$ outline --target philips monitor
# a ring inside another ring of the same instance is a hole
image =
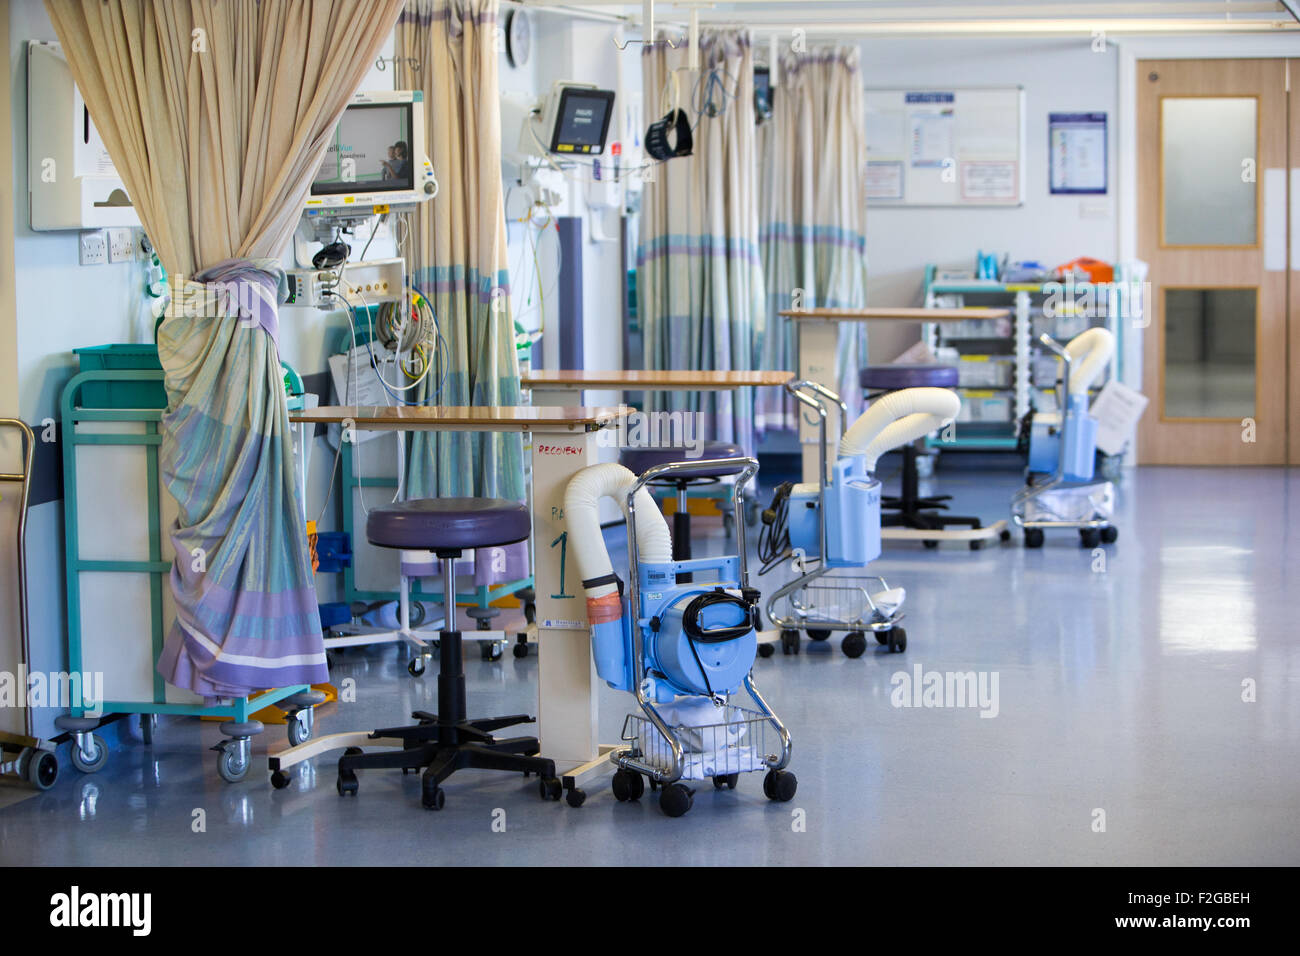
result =
[[[425,152],[425,128],[422,95],[421,91],[382,91],[356,94],[337,124],[321,165],[313,181],[306,204],[308,212],[347,209],[368,206],[394,206],[414,204],[432,198],[437,189],[433,168]]]

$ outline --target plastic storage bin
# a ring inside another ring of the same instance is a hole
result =
[[[83,387],[80,395],[82,407],[113,409],[161,409],[167,407],[167,396],[163,381],[125,381],[121,382],[87,382]],[[162,371],[156,345],[110,344],[101,346],[73,349],[79,358],[79,371],[124,370],[145,370]]]

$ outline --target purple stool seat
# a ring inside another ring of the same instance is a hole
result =
[[[526,540],[530,534],[530,516],[525,504],[501,499],[463,497],[459,498],[422,498],[399,502],[372,509],[367,516],[366,533],[370,543],[381,547],[414,549],[438,552],[458,552],[484,547],[500,546]]]
[[[745,453],[741,447],[735,444],[719,442],[707,442],[702,445],[701,454],[689,458],[685,447],[636,448],[624,450],[620,457],[623,465],[639,476],[652,468],[665,464],[679,462],[689,464],[693,461],[743,457]],[[740,474],[746,465],[741,463],[731,466],[708,466],[702,465],[677,472],[670,477],[665,475],[663,480],[715,478]]]
[[[956,367],[934,364],[889,364],[862,368],[859,373],[859,384],[864,389],[874,391],[891,391],[914,387],[931,387],[952,388],[958,386],[958,371]]]

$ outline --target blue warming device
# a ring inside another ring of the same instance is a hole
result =
[[[1063,476],[1067,482],[1086,483],[1093,479],[1095,463],[1098,421],[1088,412],[1088,396],[1086,392],[1069,395],[1064,414],[1067,420],[1063,431],[1061,416],[1036,415],[1031,422],[1028,466],[1029,472],[1054,473],[1063,464]],[[1063,434],[1067,443],[1062,450]]]
[[[824,558],[826,568],[862,567],[881,555],[881,483],[868,472],[864,457],[860,456],[840,457],[832,467],[834,480],[825,487],[826,556],[821,555],[819,504],[820,489],[816,483],[795,484],[790,495],[787,515],[790,547],[802,550],[808,558]]]
[[[647,683],[646,696],[660,703],[670,702],[678,696],[725,696],[741,688],[758,652],[755,626],[757,594],[741,588],[737,556],[644,564],[638,566],[640,611],[635,624],[642,632],[642,672]],[[631,613],[625,613],[621,618],[592,626],[593,650],[598,675],[616,690],[631,691],[636,687]],[[677,575],[686,571],[696,578],[708,574],[713,580],[678,584]]]

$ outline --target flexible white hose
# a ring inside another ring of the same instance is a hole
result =
[[[1110,359],[1114,351],[1114,336],[1109,330],[1102,328],[1090,328],[1072,339],[1064,348],[1072,359],[1070,379],[1070,394],[1085,393]]]
[[[841,457],[863,455],[868,471],[873,471],[879,458],[886,452],[930,433],[956,418],[962,404],[956,393],[948,389],[932,387],[915,387],[887,393],[876,400],[850,427],[840,441],[839,452]]]
[[[612,574],[612,566],[601,531],[598,506],[601,497],[612,496],[626,515],[628,491],[638,478],[634,473],[618,463],[604,463],[585,468],[572,478],[566,488],[564,498],[564,512],[568,536],[568,546],[574,555],[583,582]],[[647,489],[643,487],[635,494],[636,536],[639,559],[646,562],[667,562],[672,560],[671,538],[667,524]],[[590,606],[593,600],[610,595],[618,589],[614,583],[607,583],[585,589]]]

